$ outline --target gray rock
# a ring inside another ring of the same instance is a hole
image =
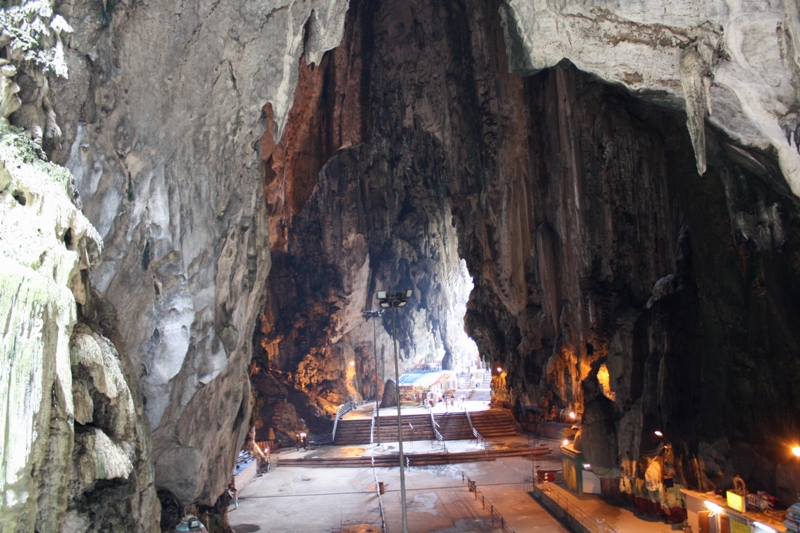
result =
[[[148,418],[154,431],[153,455],[157,472],[172,471],[178,478],[163,481],[163,487],[185,496],[184,505],[196,501],[212,505],[223,490],[245,431],[249,396],[246,371],[253,350],[250,344],[270,264],[269,251],[258,243],[268,242],[258,156],[253,150],[265,129],[261,109],[270,102],[277,118],[276,138],[280,137],[291,105],[301,55],[314,62],[340,39],[347,2],[223,2],[210,6],[193,5],[178,9],[171,1],[144,7],[131,2],[116,2],[114,9],[97,13],[97,5],[77,1],[64,3],[60,10],[76,31],[64,39],[71,70],[69,81],[55,81],[52,87],[65,97],[53,102],[64,126],[65,150],[53,156],[72,170],[88,217],[95,223],[107,245],[103,264],[91,274],[93,283],[120,312],[120,337],[141,380]],[[197,450],[201,466],[181,472],[168,468],[172,450],[183,448],[175,441],[176,430],[185,437],[182,443]],[[209,415],[216,414],[215,431],[206,430]],[[92,18],[106,20],[107,28],[98,27]]]
[[[794,122],[783,118],[797,105],[798,85],[797,36],[800,30],[797,5],[793,3],[768,4],[763,2],[681,1],[658,5],[626,0],[610,5],[581,0],[554,3],[543,0],[506,0],[503,9],[510,68],[519,72],[530,73],[554,66],[564,59],[607,82],[624,86],[642,97],[685,110],[697,158],[698,173],[703,174],[705,156],[703,124],[705,118],[742,144],[765,149],[768,145],[776,150],[784,177],[796,195],[800,193],[800,156],[785,136],[784,131],[794,132]]]

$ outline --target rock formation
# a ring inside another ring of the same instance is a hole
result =
[[[121,341],[141,383],[146,413],[153,430],[152,455],[159,489],[185,506],[194,502],[212,505],[224,488],[247,429],[250,393],[247,371],[252,351],[252,339],[270,264],[258,141],[266,126],[260,109],[269,101],[279,117],[275,134],[279,139],[292,99],[300,54],[315,58],[338,42],[347,2],[225,2],[181,7],[170,1],[143,7],[126,0],[106,3],[67,1],[58,10],[76,31],[64,39],[70,80],[52,83],[51,90],[61,95],[54,103],[64,131],[63,149],[53,156],[73,171],[87,214],[106,242],[103,264],[91,274],[93,283],[118,310]]]
[[[268,397],[266,415],[285,424],[314,423],[349,396],[374,396],[392,373],[391,317],[363,320],[375,290],[413,288],[416,296],[396,317],[403,366],[434,359],[459,367],[472,357],[461,330],[464,319],[485,360],[506,369],[495,399],[499,404],[574,407],[583,413],[585,454],[633,492],[638,470],[650,471],[653,429],[662,429],[673,444],[677,481],[699,487],[724,486],[735,471],[767,490],[790,494],[796,473],[769,444],[796,431],[798,359],[798,197],[800,182],[797,37],[800,24],[796,3],[726,2],[617,2],[613,6],[537,0],[274,1],[197,3],[65,0],[57,9],[64,25],[40,1],[33,16],[55,22],[35,47],[62,54],[69,72],[44,79],[12,51],[0,57],[0,128],[9,120],[27,129],[54,161],[71,169],[88,223],[43,225],[69,246],[35,242],[16,263],[47,277],[36,330],[19,323],[7,339],[25,338],[31,356],[51,363],[13,368],[36,379],[36,386],[7,388],[32,399],[12,420],[30,429],[20,451],[2,455],[6,472],[53,457],[52,465],[72,465],[76,491],[67,490],[65,468],[18,480],[45,495],[21,500],[1,518],[27,529],[64,522],[84,529],[87,493],[132,502],[143,530],[154,521],[148,455],[161,499],[174,507],[213,504],[222,492],[251,415],[249,377]],[[3,224],[29,230],[16,216],[32,201],[8,165],[0,177],[5,205]],[[22,282],[9,273],[0,311],[11,318],[34,316],[16,295]],[[97,263],[91,244],[103,240],[102,261],[88,277],[75,271]],[[82,458],[81,451],[97,450],[104,468]],[[142,431],[141,409],[152,429],[152,449]],[[74,255],[61,260],[43,250],[68,250]],[[69,338],[81,351],[66,360]],[[294,406],[282,413],[274,407],[286,399]],[[5,22],[0,47],[12,42]],[[28,353],[7,349],[4,358]]]
[[[741,376],[758,374],[758,383],[778,382],[778,368],[797,370],[796,356],[800,341],[790,324],[799,316],[794,296],[797,200],[782,147],[753,133],[748,147],[721,126],[756,130],[751,119],[735,122],[724,114],[738,112],[731,103],[716,104],[718,87],[705,81],[723,62],[696,40],[666,41],[675,56],[672,90],[691,98],[687,115],[677,110],[682,95],[624,92],[565,65],[524,79],[508,73],[505,43],[514,52],[516,43],[509,35],[509,6],[410,1],[391,4],[352,3],[342,45],[313,69],[301,69],[298,95],[287,125],[287,141],[264,150],[271,226],[281,233],[272,242],[274,261],[262,325],[263,364],[282,374],[277,378],[313,396],[323,408],[348,396],[346,362],[354,353],[371,374],[369,357],[351,347],[369,339],[368,331],[358,331],[357,312],[383,278],[418,289],[429,317],[446,308],[445,290],[422,280],[444,278],[448,270],[435,270],[440,247],[455,240],[474,280],[466,322],[485,359],[507,370],[496,402],[578,409],[584,417],[582,440],[587,459],[636,496],[637,468],[656,447],[653,430],[664,430],[675,448],[679,483],[706,488],[725,485],[735,470],[788,497],[777,476],[784,458],[769,449],[770,435],[788,438],[792,429],[782,414],[796,410],[796,396],[786,387],[751,387]],[[412,311],[400,318],[401,353],[413,353],[418,338]],[[702,448],[711,444],[724,448],[730,461],[717,471]],[[741,460],[743,448],[759,456],[765,469],[757,470]],[[710,110],[719,108],[720,127],[702,126]],[[448,233],[431,233],[436,220],[444,220]]]
[[[684,110],[696,153],[698,172],[703,173],[703,118],[740,144],[776,151],[782,172],[795,194],[800,194],[800,156],[792,144],[797,126],[798,38],[800,27],[797,3],[776,4],[706,0],[701,2],[679,1],[657,4],[624,0],[608,6],[578,0],[556,3],[539,0],[507,0],[501,7],[512,69],[521,73],[530,73],[554,66],[564,59],[610,83],[627,87],[636,95],[668,107]]]
[[[0,280],[0,320],[4,325],[0,353],[3,370],[0,409],[0,487],[4,495],[0,515],[1,531],[102,531],[106,530],[153,531],[159,515],[149,448],[149,428],[144,418],[136,380],[112,343],[104,335],[114,335],[113,313],[91,289],[86,272],[100,262],[102,242],[96,230],[73,203],[70,192],[71,174],[61,167],[41,161],[34,145],[20,133],[0,131],[0,258],[3,274]]]

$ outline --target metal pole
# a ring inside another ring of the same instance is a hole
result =
[[[377,407],[376,412],[376,436],[377,444],[380,444],[380,400],[379,396],[380,388],[380,382],[383,378],[378,373],[378,358],[376,340],[376,328],[374,319],[373,321],[373,344],[375,363],[376,380],[375,399]]]
[[[403,533],[408,533],[407,524],[405,481],[404,470],[405,466],[403,450],[401,406],[399,387],[399,366],[397,349],[396,328],[395,313],[396,315],[396,305],[392,305],[392,325],[394,350],[396,397],[397,397],[397,413],[398,435],[400,470],[401,502]]]
[[[378,359],[376,335],[376,325],[373,320],[373,348],[374,352],[376,381],[375,386],[375,394],[377,426],[376,440],[378,445],[380,444],[380,416],[378,406],[380,399],[379,395],[380,389],[380,382],[383,381],[383,372],[379,373],[378,364]],[[382,316],[382,310],[371,310],[362,312],[363,317],[368,321],[375,318]]]

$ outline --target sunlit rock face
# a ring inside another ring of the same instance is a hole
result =
[[[70,186],[72,178],[66,169],[43,161],[28,138],[14,132],[0,132],[0,319],[4,326],[0,340],[1,371],[0,376],[0,493],[0,529],[11,531],[100,531],[115,529],[130,531],[157,531],[159,510],[149,453],[149,427],[142,413],[137,381],[109,339],[115,335],[114,312],[90,287],[86,270],[99,264],[102,242],[96,230],[73,203]]]
[[[698,2],[687,0],[653,3],[638,0],[609,3],[584,0],[553,2],[542,0],[507,0],[501,8],[513,70],[528,73],[555,66],[565,57],[582,70],[596,75],[605,81],[627,87],[643,98],[685,111],[700,174],[705,167],[704,133],[702,126],[704,119],[740,143],[776,151],[782,172],[795,194],[800,194],[800,157],[797,152],[798,104],[800,14],[796,2],[763,2],[708,0]]]
[[[182,6],[167,1],[145,5],[124,1],[110,2],[65,1],[58,9],[75,31],[64,41],[70,80],[53,82],[54,103],[64,134],[62,149],[53,156],[73,170],[86,214],[106,242],[102,264],[92,275],[92,282],[118,309],[121,341],[141,382],[144,407],[153,430],[153,457],[158,487],[172,494],[183,506],[196,502],[212,505],[223,491],[247,428],[250,388],[247,373],[256,318],[262,307],[265,280],[270,267],[265,205],[258,149],[266,124],[261,107],[270,102],[278,122],[273,135],[280,138],[292,101],[301,53],[313,61],[340,41],[346,2],[203,2]]]

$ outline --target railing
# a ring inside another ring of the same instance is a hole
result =
[[[505,520],[499,512],[485,497],[479,490],[476,482],[472,480],[462,471],[462,481],[466,481],[470,492],[474,492],[476,500],[480,499],[483,507],[483,509],[489,508],[493,527],[495,524],[495,518],[500,523],[500,530],[504,533],[515,533],[515,531]]]
[[[547,492],[550,498],[555,501],[558,506],[562,508],[565,512],[573,517],[583,525],[590,531],[594,533],[617,533],[617,529],[610,526],[606,523],[604,519],[596,519],[592,517],[558,490],[553,491],[548,488],[540,490]]]
[[[486,442],[485,440],[475,428],[472,429],[473,434],[477,441],[478,446],[483,448],[486,449],[487,447]]]
[[[480,434],[474,426],[470,416],[469,411],[465,411],[465,413],[469,422],[473,435],[476,439],[479,446],[486,449],[486,443],[484,438]]]
[[[332,433],[331,442],[334,442],[339,419],[357,407],[357,403],[352,400],[348,400],[341,406],[337,410],[336,414],[333,428]]]
[[[376,422],[376,418],[378,411],[378,402],[376,401],[373,405],[372,417],[371,419],[370,440],[370,444],[374,444],[374,433]]]
[[[381,531],[385,532],[386,530],[385,514],[382,499],[381,484],[378,480],[377,473],[375,466],[375,455],[374,450],[371,456],[371,464],[375,481],[375,486],[376,494],[378,498],[381,518]],[[376,401],[373,407],[372,424],[370,438],[370,444],[374,444],[374,437],[373,439],[375,424],[375,420],[378,413],[378,401]]]
[[[440,446],[447,453],[447,449],[445,440],[437,428],[441,426],[436,422],[434,417],[433,412],[430,412],[431,421],[434,435]]]

